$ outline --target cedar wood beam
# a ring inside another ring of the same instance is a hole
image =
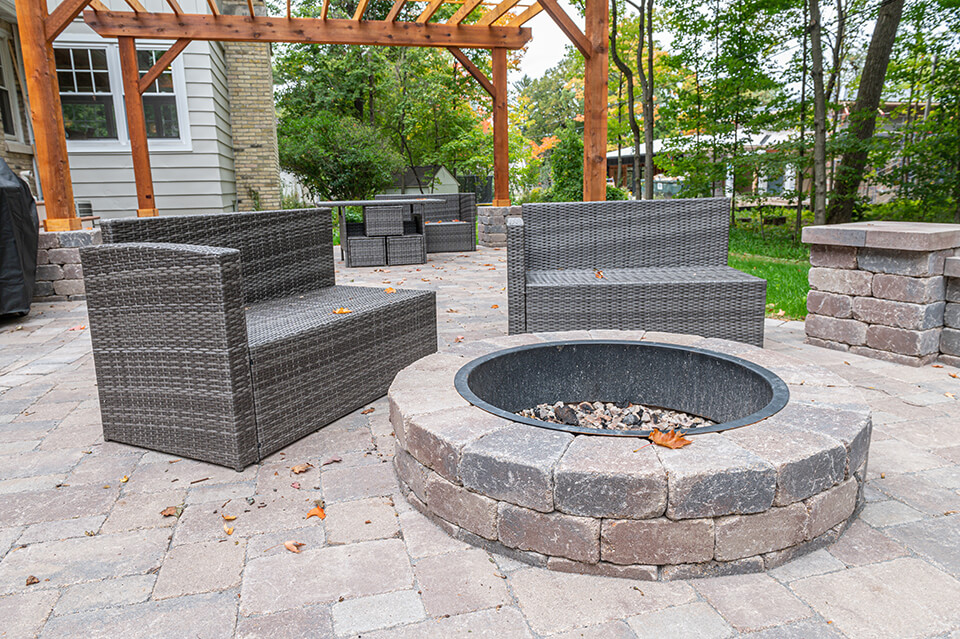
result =
[[[543,9],[539,2],[536,2],[518,16],[514,18],[507,23],[507,26],[514,27],[518,27],[522,26],[531,19],[540,13]]]
[[[447,22],[447,24],[452,26],[460,24],[477,6],[481,4],[482,0],[465,0],[461,6],[451,17]]]
[[[539,0],[540,4],[564,33],[584,56],[586,58],[590,58],[593,53],[593,46],[581,30],[576,25],[567,14],[559,5],[557,0]],[[591,4],[599,0],[590,0]]]
[[[87,6],[91,0],[64,0],[53,12],[49,14],[45,20],[45,33],[47,42],[52,42]]]
[[[334,19],[257,17],[221,15],[215,18],[209,15],[187,14],[180,16],[169,14],[138,14],[127,12],[100,12],[86,11],[83,16],[87,24],[102,37],[136,37],[156,39],[170,38],[195,40],[252,41],[430,47],[494,48],[521,49],[531,37],[530,28],[502,27],[453,26],[448,24],[371,21],[356,22],[352,20]]]
[[[519,0],[504,0],[497,5],[497,6],[483,14],[476,24],[479,26],[487,26],[492,24],[513,7],[517,4]]]
[[[137,217],[157,216],[157,211],[155,202],[144,110],[141,93],[138,89],[139,81],[139,71],[135,39],[126,35],[118,38],[121,66],[121,73],[124,90],[124,97],[133,164],[138,204]]]
[[[395,1],[388,14],[385,20],[388,22],[392,22],[397,19],[407,0],[395,0]]]
[[[179,39],[173,44],[139,80],[139,90],[141,94],[166,70],[191,41],[187,39]]]
[[[446,0],[432,0],[415,21],[418,23],[427,23]]]
[[[485,74],[464,54],[462,50],[456,47],[448,47],[449,51],[477,81],[488,94],[495,99],[496,92],[493,84]]]

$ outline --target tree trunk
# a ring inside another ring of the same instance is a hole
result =
[[[808,33],[806,27],[808,19],[808,2],[804,0],[804,14],[803,18],[804,30],[802,38],[802,59],[801,82],[800,113],[800,130],[798,154],[798,162],[796,170],[795,189],[797,194],[796,217],[796,234],[798,241],[801,237],[802,227],[803,197],[803,182],[804,178],[806,119],[807,57],[807,43]]]
[[[620,57],[617,49],[618,15],[616,0],[611,0],[610,54],[619,71],[626,79],[628,107],[628,119],[632,134],[634,144],[633,163],[632,190],[635,199],[640,199],[639,182],[640,131],[635,112],[634,95],[634,83],[632,70]]]
[[[867,160],[867,143],[873,135],[876,123],[876,114],[889,61],[903,9],[904,0],[885,0],[880,9],[872,38],[866,56],[856,101],[849,116],[850,126],[849,134],[855,141],[849,151],[844,154],[837,171],[837,178],[826,221],[829,225],[851,221]]]
[[[653,151],[654,133],[654,86],[653,67],[654,59],[653,36],[653,14],[654,0],[647,0],[645,5],[638,5],[628,0],[640,13],[639,35],[637,49],[637,65],[642,91],[643,100],[644,144],[645,149],[644,160],[644,199],[652,200],[654,189],[653,177],[654,169]],[[645,38],[647,42],[647,56],[644,62],[643,49]],[[646,61],[646,72],[644,69]]]
[[[826,96],[824,84],[823,53],[821,38],[821,18],[819,0],[809,0],[810,16],[811,72],[814,88],[814,146],[813,155],[814,191],[813,208],[815,224],[820,225],[826,223]]]

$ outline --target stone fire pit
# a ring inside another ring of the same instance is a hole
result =
[[[744,573],[769,569],[836,540],[861,504],[872,421],[867,405],[845,380],[823,369],[779,353],[729,341],[660,333],[605,331],[578,331],[505,337],[467,344],[422,359],[399,373],[389,391],[391,418],[399,444],[395,462],[401,486],[412,504],[457,538],[532,564],[558,570],[646,579],[670,579]],[[717,424],[688,431],[694,443],[676,451],[651,445],[635,431],[598,431],[518,417],[514,411],[543,402],[584,400],[646,403],[706,417]],[[514,347],[524,347],[495,358],[484,356]]]

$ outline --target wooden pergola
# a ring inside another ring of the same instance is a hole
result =
[[[48,232],[80,229],[80,219],[76,216],[53,48],[54,39],[82,12],[85,22],[100,36],[118,39],[122,73],[125,105],[135,175],[139,216],[157,216],[142,98],[142,94],[193,40],[248,42],[275,42],[383,46],[446,47],[492,98],[494,128],[494,205],[509,205],[507,109],[507,51],[522,48],[532,37],[531,30],[522,25],[544,10],[585,57],[584,200],[605,200],[607,97],[607,45],[608,13],[606,0],[586,0],[585,30],[581,31],[555,0],[499,0],[495,5],[479,0],[430,0],[414,22],[397,20],[408,0],[396,0],[384,21],[363,19],[369,0],[360,0],[352,19],[328,18],[329,0],[324,0],[320,18],[299,18],[291,16],[291,0],[287,0],[285,16],[257,15],[252,0],[247,0],[248,15],[222,15],[215,0],[207,0],[209,14],[185,13],[177,0],[164,0],[169,11],[148,11],[139,0],[124,0],[130,11],[111,11],[99,0],[64,0],[50,13],[44,0],[15,0],[36,144],[37,163],[46,206]],[[176,41],[143,75],[137,65],[136,38]],[[492,78],[488,78],[463,52],[464,48],[489,49],[492,56]],[[433,21],[442,4],[460,5],[453,15],[444,22]],[[479,10],[479,19],[465,25],[464,20]]]

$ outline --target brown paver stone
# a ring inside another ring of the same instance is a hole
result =
[[[697,602],[627,618],[627,622],[638,639],[722,639],[732,636],[736,632],[720,615],[705,602]]]
[[[152,593],[156,579],[156,575],[134,575],[132,576],[74,585],[65,589],[56,604],[55,613],[61,615],[109,607],[139,603],[147,600]]]
[[[351,468],[334,468],[322,471],[322,483],[325,499],[329,502],[344,501],[364,498],[390,495],[398,491],[397,482],[392,464],[383,463],[364,467],[362,471]]]
[[[859,521],[854,521],[849,527],[829,549],[830,554],[849,566],[859,566],[888,560],[906,555],[906,550],[899,544],[892,540],[884,534]]]
[[[334,635],[331,613],[327,606],[314,606],[254,617],[241,617],[238,621],[235,639],[333,639]]]
[[[956,577],[960,577],[960,514],[955,514],[950,516],[914,522],[894,527],[885,531],[889,536],[904,544],[917,553],[930,559]]]
[[[424,606],[429,616],[456,615],[506,604],[511,600],[504,581],[498,574],[497,566],[491,562],[486,552],[478,549],[471,549],[463,551],[430,557],[419,560],[414,568],[421,591]]]
[[[431,472],[427,478],[426,487],[427,501],[432,511],[445,520],[487,539],[497,539],[497,506],[498,502],[447,481]]]
[[[244,570],[241,594],[241,613],[245,615],[262,614],[298,608],[302,606],[335,601],[341,596],[346,598],[364,596],[408,588],[413,584],[413,575],[403,542],[397,539],[389,539],[303,551],[298,554],[287,552],[249,561]]]
[[[792,622],[811,616],[813,612],[786,588],[767,575],[755,574],[708,579],[694,582],[694,586],[723,617],[729,623],[741,632],[754,631]]]
[[[698,562],[708,561],[714,557],[714,521],[710,519],[685,520],[677,521],[665,518],[647,520],[604,520],[601,533],[601,558],[605,561],[620,564],[659,564]]]
[[[600,519],[567,515],[559,512],[543,513],[501,502],[499,509],[498,524],[498,538],[500,542],[511,547],[538,552],[551,556],[566,558],[587,563],[596,563],[600,556]]]
[[[468,545],[454,538],[424,515],[416,511],[413,510],[400,514],[399,519],[404,541],[411,556],[417,558],[469,549]]]
[[[459,482],[458,470],[463,448],[468,444],[488,434],[513,424],[509,421],[473,407],[468,407],[446,411],[412,416],[406,428],[406,448],[420,463],[430,468],[449,481]],[[466,361],[461,360],[461,365]]]
[[[801,580],[791,584],[792,589],[821,615],[834,623],[839,630],[852,639],[905,639],[928,636],[954,629],[960,624],[960,582],[922,561],[912,558],[901,558],[888,562],[869,565]]]
[[[246,545],[244,540],[227,540],[220,542],[209,542],[176,546],[170,550],[162,565],[153,594],[153,599],[162,599],[222,590],[238,586],[245,556]]]
[[[376,497],[348,502],[330,504],[326,509],[327,517],[324,521],[327,543],[332,545],[353,543],[397,536],[399,531],[399,525],[396,512],[389,498]]]
[[[162,510],[170,506],[177,506],[183,503],[187,495],[187,490],[170,490],[156,493],[135,493],[128,495],[122,495],[117,501],[103,525],[102,532],[106,534],[143,528],[172,527],[177,523],[177,517],[165,517],[160,514]]]
[[[738,515],[716,519],[716,547],[715,556],[717,560],[728,561],[773,551],[796,545],[805,539],[808,515],[806,506],[800,502],[784,507],[774,507],[762,513],[751,515]]]
[[[486,610],[436,619],[431,619],[418,623],[389,630],[365,634],[363,639],[451,639],[455,637],[468,637],[480,639],[528,639],[532,636],[520,612],[514,607]]]

